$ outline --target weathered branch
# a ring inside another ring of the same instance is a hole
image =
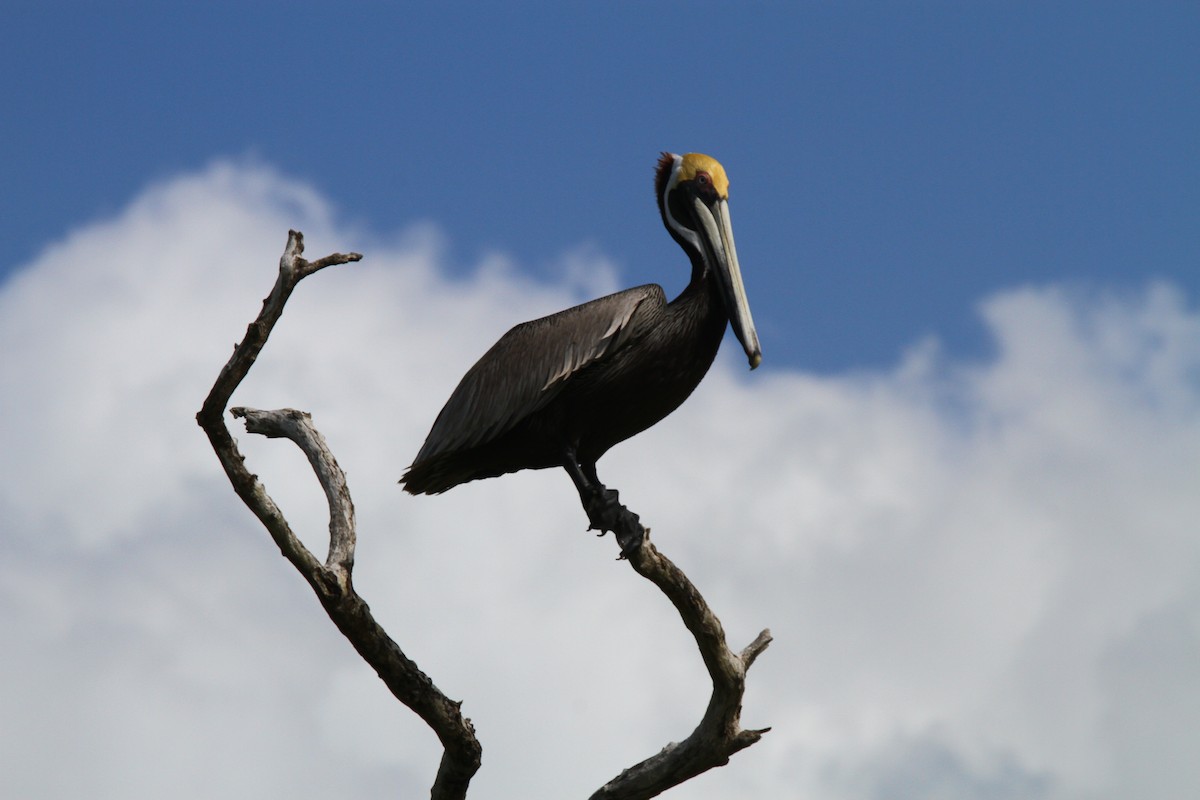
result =
[[[710,769],[727,764],[733,754],[756,743],[770,728],[747,730],[739,726],[746,671],[772,640],[769,630],[764,630],[739,654],[732,652],[727,644],[723,627],[700,593],[682,571],[649,541],[649,529],[643,529],[640,545],[622,547],[622,555],[636,572],[654,583],[672,602],[695,639],[713,684],[713,692],[703,718],[693,733],[682,742],[669,744],[657,754],[627,769],[594,793],[589,800],[640,800],[653,797]]]
[[[248,326],[246,335],[222,369],[197,416],[235,491],[264,525],[283,554],[309,583],[332,621],[399,700],[420,716],[435,731],[445,750],[431,793],[432,800],[461,800],[481,763],[481,749],[469,720],[462,716],[459,703],[448,699],[385,632],[351,584],[356,536],[354,511],[344,475],[307,413],[292,410],[258,411],[239,407],[231,410],[234,416],[245,418],[248,432],[291,439],[305,452],[325,492],[330,507],[330,544],[324,565],[297,538],[281,512],[256,476],[249,472],[223,417],[230,398],[252,367],[298,281],[322,268],[360,260],[360,254],[334,254],[314,262],[303,260],[303,235],[292,230],[280,264],[279,276],[257,319]]]
[[[240,407],[230,409],[233,416],[245,419],[247,432],[290,439],[305,453],[326,494],[329,510],[329,548],[324,564],[298,539],[258,478],[249,472],[223,417],[230,398],[256,361],[297,282],[322,268],[360,260],[359,254],[335,254],[311,263],[303,259],[303,236],[292,230],[283,256],[276,285],[216,380],[197,417],[237,494],[265,526],[280,550],[310,584],[330,618],[396,697],[428,723],[444,746],[444,754],[431,793],[433,800],[462,800],[481,761],[481,749],[469,720],[462,716],[459,703],[448,699],[383,630],[352,585],[356,535],[355,514],[344,474],[307,413],[290,409],[262,411]],[[648,531],[639,525],[618,538],[633,569],[656,585],[672,602],[695,639],[714,686],[703,720],[690,736],[626,770],[592,795],[592,800],[630,800],[653,797],[709,769],[726,764],[733,754],[757,742],[768,729],[744,730],[739,726],[746,671],[772,640],[766,629],[738,655],[729,649],[721,623],[686,575],[649,542]]]
[[[330,542],[325,566],[338,574],[349,576],[352,570],[356,538],[356,527],[354,510],[345,477],[323,437],[315,428],[308,413],[292,409],[273,411],[263,411],[234,406],[229,412],[235,417],[244,419],[247,432],[274,438],[288,438],[301,448],[307,457],[326,495],[330,518],[329,526]]]

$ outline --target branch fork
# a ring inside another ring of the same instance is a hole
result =
[[[292,409],[264,411],[239,406],[229,409],[232,416],[244,420],[247,432],[293,441],[306,455],[325,493],[329,509],[329,549],[323,562],[300,541],[258,478],[248,470],[223,417],[231,397],[257,359],[296,285],[305,277],[328,267],[359,261],[362,255],[336,253],[312,262],[303,259],[303,234],[292,230],[280,262],[278,277],[260,312],[217,377],[197,416],[235,492],[258,518],[286,558],[308,582],[330,618],[364,660],[373,667],[395,697],[421,717],[443,743],[444,752],[431,792],[431,800],[462,800],[481,763],[482,749],[469,719],[461,714],[461,702],[448,699],[386,633],[352,585],[356,540],[355,514],[345,475],[308,413]],[[729,650],[721,623],[683,572],[653,546],[645,529],[639,546],[622,547],[622,554],[636,572],[654,583],[670,599],[694,637],[713,682],[713,693],[701,722],[688,738],[629,768],[594,793],[591,800],[651,798],[707,770],[727,763],[731,755],[757,742],[768,729],[744,730],[739,725],[746,672],[772,639],[767,629],[739,654]]]

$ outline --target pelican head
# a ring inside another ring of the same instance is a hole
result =
[[[745,293],[733,237],[728,206],[729,181],[722,165],[710,156],[694,153],[682,155],[663,153],[659,162],[656,181],[657,199],[665,227],[691,258],[717,277],[734,332],[744,349],[752,370],[762,361],[761,349]]]

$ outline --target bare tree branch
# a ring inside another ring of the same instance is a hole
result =
[[[329,549],[324,564],[302,544],[257,477],[249,472],[223,417],[231,395],[250,371],[298,281],[322,268],[361,260],[358,254],[335,254],[311,263],[303,259],[303,235],[291,230],[273,290],[217,378],[197,417],[236,492],[264,525],[283,554],[309,583],[332,621],[399,700],[420,716],[435,732],[445,749],[431,793],[432,800],[462,800],[481,762],[481,748],[470,721],[462,716],[459,702],[449,700],[385,632],[351,584],[357,532],[354,511],[345,476],[308,413],[291,409],[263,411],[240,407],[230,409],[233,416],[244,419],[247,431],[273,438],[288,438],[303,450],[324,490],[329,508]],[[623,772],[592,795],[592,800],[633,800],[651,798],[710,769],[727,763],[733,754],[757,742],[768,729],[746,730],[739,726],[746,671],[772,640],[766,629],[738,655],[729,649],[720,621],[685,574],[649,541],[649,530],[638,525],[617,538],[632,568],[657,586],[675,606],[688,630],[693,634],[714,686],[704,717],[690,736]]]
[[[713,692],[700,725],[682,742],[669,744],[657,754],[627,769],[594,793],[589,800],[640,800],[653,797],[710,769],[727,764],[733,754],[754,744],[771,728],[745,730],[739,726],[746,671],[772,640],[769,630],[764,630],[738,655],[729,649],[721,623],[687,576],[649,541],[649,529],[645,529],[640,546],[623,549],[622,555],[636,572],[654,583],[675,606],[688,630],[692,633],[713,683]]]
[[[276,411],[262,411],[235,406],[229,412],[235,417],[245,419],[246,431],[272,438],[288,438],[300,447],[307,457],[325,492],[329,508],[330,543],[325,567],[348,576],[352,569],[356,538],[356,527],[354,509],[344,475],[321,434],[313,427],[310,414],[289,408]]]
[[[298,281],[322,268],[361,260],[360,254],[334,254],[314,262],[303,260],[303,235],[292,230],[280,264],[279,276],[257,319],[248,326],[246,335],[222,369],[197,416],[235,491],[265,526],[282,553],[309,583],[332,621],[399,700],[420,716],[435,731],[445,750],[431,793],[432,800],[462,800],[481,762],[481,749],[469,720],[462,716],[459,703],[448,699],[385,632],[351,584],[356,534],[353,506],[342,470],[306,413],[292,410],[262,411],[236,407],[231,413],[246,420],[248,432],[291,439],[304,451],[325,491],[330,510],[330,545],[324,565],[298,539],[260,481],[244,467],[244,460],[224,421],[224,411],[233,392],[249,372]]]

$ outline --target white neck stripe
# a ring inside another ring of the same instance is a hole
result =
[[[681,224],[673,215],[668,201],[670,193],[677,185],[682,165],[682,156],[675,154],[673,158],[673,164],[670,177],[664,189],[662,200],[664,215],[671,229],[693,246],[699,254],[703,255],[703,250],[700,241],[696,232]]]

